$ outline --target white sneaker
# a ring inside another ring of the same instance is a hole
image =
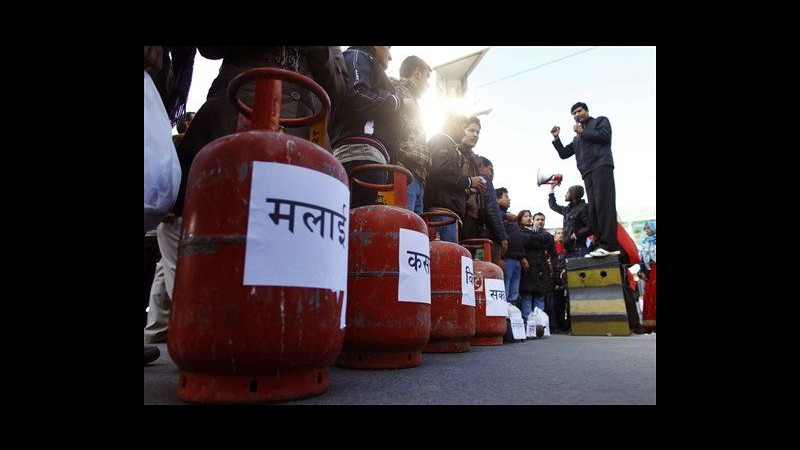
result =
[[[621,251],[608,251],[602,248],[599,248],[594,251],[589,253],[592,257],[602,257],[612,255],[619,255]]]

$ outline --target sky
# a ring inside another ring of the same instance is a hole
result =
[[[387,75],[398,77],[400,64],[407,56],[417,55],[434,67],[488,47],[487,52],[468,78],[466,96],[459,106],[465,112],[494,108],[488,115],[481,115],[481,136],[473,151],[492,160],[495,172],[494,187],[507,187],[511,201],[510,211],[515,213],[522,209],[546,214],[546,228],[561,227],[563,217],[548,208],[549,185],[536,186],[537,168],[548,174],[561,173],[564,177],[562,185],[556,188],[556,200],[563,205],[566,189],[573,184],[583,184],[574,156],[562,161],[551,143],[550,129],[555,125],[561,126],[561,140],[566,146],[574,136],[570,106],[579,101],[586,103],[592,117],[608,117],[612,128],[612,149],[615,165],[616,202],[620,220],[627,222],[656,218],[656,47],[563,46],[559,47],[481,46],[392,46]],[[186,111],[197,111],[204,102],[209,87],[217,74],[221,60],[208,60],[197,54]],[[439,100],[436,86],[436,74],[432,72],[429,87],[420,104],[429,139],[437,130],[447,109],[454,106]]]

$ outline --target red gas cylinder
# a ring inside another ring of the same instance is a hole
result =
[[[492,346],[503,345],[503,337],[506,332],[506,318],[508,314],[503,272],[500,267],[490,262],[491,258],[491,239],[478,238],[461,241],[462,246],[469,248],[484,248],[484,261],[474,259],[476,310],[475,314],[476,330],[475,335],[471,340],[471,345],[480,346]]]
[[[475,334],[475,311],[474,270],[472,257],[469,251],[460,245],[440,240],[437,236],[430,244],[431,268],[431,337],[422,352],[435,353],[453,353],[469,351],[470,341]],[[460,220],[457,214],[447,211],[439,211],[420,214],[429,227],[429,233],[434,227],[450,225]],[[431,222],[427,219],[436,216],[448,216],[452,218],[437,222]]]
[[[252,118],[255,130],[234,134],[212,141],[198,153],[190,170],[174,292],[174,303],[168,334],[168,350],[180,370],[179,399],[199,403],[256,403],[285,401],[319,394],[329,389],[328,368],[341,350],[344,337],[340,315],[346,293],[346,267],[349,197],[348,179],[343,166],[324,149],[306,140],[277,132],[277,125],[298,126],[327,120],[330,102],[326,93],[313,80],[291,71],[262,68],[247,71],[232,80],[228,89],[229,96],[243,114]],[[315,116],[300,119],[280,120],[281,79],[305,85],[325,104]],[[253,111],[237,99],[240,86],[257,78]]]
[[[367,164],[352,170],[351,176],[366,170],[394,170],[395,185],[375,185],[353,178],[354,183],[370,188],[386,191],[394,188],[396,206],[372,205],[355,208],[350,212],[350,241],[348,263],[348,296],[346,308],[346,328],[344,347],[336,362],[341,367],[361,369],[394,369],[415,367],[421,364],[421,350],[430,338],[430,250],[424,221],[415,213],[405,208],[405,186],[411,179],[411,173],[399,166],[376,164]]]

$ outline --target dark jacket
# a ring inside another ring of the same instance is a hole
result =
[[[486,178],[487,189],[484,194],[483,207],[479,212],[479,236],[492,239],[495,243],[499,243],[504,240],[508,239],[506,230],[503,224],[505,213],[501,214],[499,206],[496,199],[495,189],[492,180]]]
[[[463,217],[464,225],[460,239],[489,238],[497,243],[507,239],[502,217],[501,217],[492,180],[484,177],[487,188],[483,194],[476,192],[467,196],[465,216]],[[462,157],[462,173],[468,177],[481,176],[477,156],[471,148],[462,146],[460,149]]]
[[[482,194],[476,193],[470,195],[483,195],[477,203],[478,205],[477,218],[471,216],[468,211],[465,213],[463,233],[460,235],[460,239],[488,238],[498,244],[502,241],[508,239],[498,204],[497,205],[495,190],[492,180],[484,177],[486,181],[487,190]],[[468,195],[466,202],[466,209],[469,210],[470,207]]]
[[[526,256],[530,266],[528,271],[523,271],[520,284],[520,292],[525,293],[542,294],[553,291],[554,287],[553,279],[548,261],[548,253],[551,259],[556,257],[554,245],[554,239],[552,235],[543,230],[537,233],[524,227],[521,231],[523,238],[523,247],[525,248]]]
[[[348,73],[344,65],[344,60],[339,47],[329,47],[325,60],[312,60],[302,47],[282,46],[265,47],[255,46],[232,46],[228,47],[198,47],[200,54],[209,59],[223,59],[220,74],[213,82],[208,95],[209,99],[213,96],[227,96],[227,89],[230,79],[248,69],[264,67],[278,68],[294,71],[311,78],[325,90],[329,97],[333,109],[344,97],[348,79]],[[294,83],[282,82],[281,118],[299,118],[314,114],[321,108],[321,102],[310,91]],[[254,87],[254,83],[248,83],[243,87],[241,97],[246,104],[251,105],[250,100]],[[292,127],[285,129],[287,133],[301,137],[308,131],[308,127]]]
[[[462,174],[460,169],[463,157],[457,148],[457,144],[447,135],[440,133],[429,139],[428,148],[431,153],[431,165],[424,193],[424,202],[426,210],[437,207],[450,209],[464,219],[466,199],[470,182],[469,177]]]
[[[591,232],[588,205],[583,199],[573,200],[566,206],[561,206],[557,204],[553,193],[549,193],[549,205],[552,210],[563,216],[563,224],[564,246],[567,252],[573,252],[577,246],[581,246],[586,247],[586,238],[593,233]],[[570,238],[573,232],[576,236],[577,240]]]
[[[212,82],[206,101],[196,114],[177,150],[183,173],[179,194],[172,211],[178,216],[183,215],[183,206],[190,167],[196,155],[206,144],[236,131],[239,112],[227,97],[227,88],[232,78],[251,68],[270,67],[295,71],[313,79],[325,89],[333,104],[343,94],[348,75],[341,63],[339,47],[328,47],[326,61],[313,61],[302,48],[287,46],[270,47],[198,47],[200,54],[209,59],[223,59],[217,78]],[[309,116],[320,110],[322,104],[308,90],[293,83],[283,82],[282,87],[281,118],[300,118]],[[246,105],[251,105],[254,94],[254,83],[246,83],[238,95]],[[286,134],[308,139],[309,127],[286,128]]]
[[[191,84],[196,47],[190,46],[163,46],[162,51],[162,69],[152,79],[160,95],[170,121],[173,126],[177,125],[181,116],[186,112],[185,108]]]
[[[523,246],[523,239],[519,224],[516,220],[506,221],[504,220],[503,224],[508,240],[508,249],[505,257],[509,258],[520,259],[526,256],[525,250]],[[509,211],[498,206],[499,211],[504,218]]]
[[[349,76],[345,96],[335,110],[332,119],[332,148],[348,143],[366,143],[376,146],[370,142],[357,140],[359,138],[366,138],[379,141],[385,148],[379,148],[390,164],[397,161],[400,142],[398,132],[401,124],[400,109],[402,101],[394,92],[390,80],[368,47],[350,47],[343,54]]]
[[[553,265],[553,275],[554,287],[563,289],[565,285],[565,279],[561,277],[562,272],[566,269],[566,259],[568,254],[565,248],[563,251],[556,253],[556,258],[552,258],[551,261]]]
[[[566,159],[575,154],[577,166],[583,179],[596,167],[607,166],[614,167],[611,145],[611,138],[612,132],[610,123],[606,117],[601,116],[597,118],[590,117],[583,125],[583,131],[575,136],[570,144],[564,147],[560,138],[552,142],[562,160]]]

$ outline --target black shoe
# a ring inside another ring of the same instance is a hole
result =
[[[156,360],[160,357],[160,351],[158,347],[152,346],[144,346],[144,364],[146,365]]]
[[[631,331],[635,334],[644,334],[645,332],[645,330],[643,328],[639,327],[635,328],[632,328]]]

